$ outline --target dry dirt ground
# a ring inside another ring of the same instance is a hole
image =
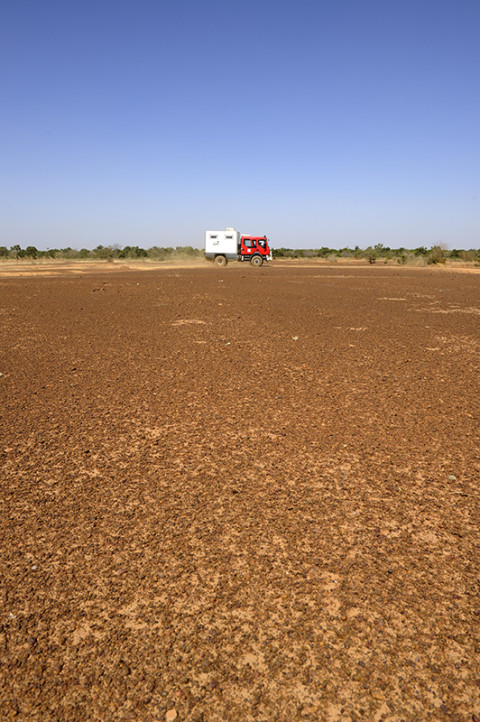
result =
[[[286,264],[255,270],[238,265],[160,270],[0,277],[1,513],[0,540],[0,704],[2,720],[191,720],[196,722],[322,720],[478,720],[480,716],[479,478],[480,275],[436,270]]]

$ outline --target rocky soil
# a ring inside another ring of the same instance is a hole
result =
[[[278,264],[257,271],[241,265],[139,272],[0,278],[0,511],[0,704],[2,720],[190,720],[200,722],[294,720],[479,720],[480,714],[479,482],[480,275],[434,270]]]

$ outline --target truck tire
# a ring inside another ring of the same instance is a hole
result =
[[[256,267],[261,267],[263,263],[263,258],[259,255],[253,255],[251,259],[251,264]]]
[[[219,267],[224,267],[227,265],[227,261],[226,257],[222,255],[217,255],[214,260],[215,264]]]

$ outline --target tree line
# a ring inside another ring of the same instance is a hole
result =
[[[294,249],[282,247],[272,249],[273,258],[321,258],[332,261],[343,258],[365,260],[371,263],[392,261],[401,264],[413,263],[436,264],[444,263],[448,260],[458,260],[480,264],[480,249],[458,249],[448,250],[440,245],[434,245],[429,248],[422,246],[414,249],[392,248],[379,243],[363,249],[358,246],[333,249],[325,246],[318,249]],[[76,260],[82,259],[99,260],[136,259],[149,259],[159,261],[177,258],[202,258],[205,251],[189,246],[163,247],[155,246],[145,249],[136,245],[121,247],[117,245],[106,246],[100,245],[93,249],[82,248],[78,250],[70,247],[56,249],[38,250],[33,244],[23,248],[17,244],[10,247],[0,246],[0,259],[53,259]]]
[[[458,260],[480,264],[480,249],[471,249],[467,250],[459,249],[447,250],[441,245],[434,245],[429,248],[421,246],[414,249],[398,248],[391,248],[380,243],[361,249],[358,245],[353,248],[346,247],[339,249],[326,248],[302,250],[285,248],[274,249],[273,253],[274,257],[283,258],[323,258],[329,260],[335,260],[341,258],[366,260],[370,263],[395,261],[400,264],[415,263],[435,264],[444,263],[448,260]]]
[[[24,249],[18,244],[8,248],[0,245],[0,259],[55,259],[76,260],[80,259],[103,260],[128,259],[141,259],[164,260],[174,257],[203,257],[203,252],[191,246],[163,247],[154,246],[148,249],[137,246],[126,246],[122,248],[118,246],[107,246],[99,245],[93,249],[82,248],[79,250],[69,247],[57,249],[39,250],[34,246],[28,246]]]

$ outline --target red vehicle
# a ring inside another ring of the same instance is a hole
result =
[[[266,261],[272,260],[272,253],[267,236],[260,236],[242,235],[233,228],[228,228],[224,231],[207,231],[205,235],[205,257],[213,261],[217,266],[225,266],[229,260],[248,261],[253,266],[259,267]]]
[[[240,246],[240,250],[239,254],[242,261],[248,261],[255,265],[259,266],[263,264],[264,260],[271,260],[271,252],[269,246],[267,236],[258,237],[250,236],[241,236]]]

